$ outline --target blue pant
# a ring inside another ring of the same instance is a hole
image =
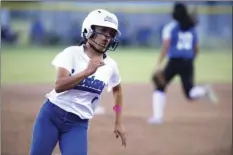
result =
[[[31,146],[30,151],[30,155],[51,155],[58,141],[59,141],[59,145],[62,155],[87,155],[87,136],[88,124],[88,120],[84,120],[80,119],[77,115],[67,112],[55,105],[48,100],[47,100],[42,107],[38,115],[34,125]]]

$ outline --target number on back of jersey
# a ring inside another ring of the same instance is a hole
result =
[[[176,46],[178,50],[190,50],[192,47],[193,37],[192,33],[188,32],[179,32],[178,35],[178,41]]]

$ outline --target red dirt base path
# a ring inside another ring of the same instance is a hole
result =
[[[232,88],[231,84],[216,84],[214,87],[218,94],[220,102],[217,106],[204,101],[187,102],[179,85],[171,85],[168,90],[167,102],[165,114],[165,123],[159,126],[147,124],[147,118],[151,115],[152,111],[151,98],[152,100],[152,87],[148,84],[129,84],[123,85],[124,93],[124,123],[127,130],[127,148],[122,148],[120,139],[116,139],[113,133],[114,118],[114,114],[112,110],[113,100],[111,93],[104,93],[101,105],[106,108],[106,114],[102,116],[95,116],[90,123],[89,134],[89,155],[232,155]],[[1,149],[2,155],[28,155],[33,124],[37,114],[44,101],[44,95],[51,90],[52,86],[44,85],[13,85],[11,86],[2,86],[2,122]],[[59,154],[59,149],[57,146],[53,154]]]

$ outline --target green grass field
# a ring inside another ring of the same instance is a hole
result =
[[[2,84],[21,84],[34,83],[38,84],[43,83],[52,83],[55,79],[55,70],[51,63],[52,60],[57,53],[61,51],[65,47],[3,47],[1,55],[1,80]],[[126,83],[140,82],[141,83],[150,82],[150,77],[154,66],[157,59],[159,50],[158,49],[132,48],[127,49],[119,49],[113,52],[109,52],[109,55],[114,58],[117,62],[121,73],[122,81]],[[206,50],[201,52],[196,62],[196,81],[199,82],[232,82],[232,53],[224,51],[210,51]]]

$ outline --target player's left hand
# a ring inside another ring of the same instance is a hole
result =
[[[122,146],[125,146],[126,148],[126,135],[124,126],[121,124],[115,124],[114,131],[115,134],[117,139],[118,138],[120,137],[122,141]]]

